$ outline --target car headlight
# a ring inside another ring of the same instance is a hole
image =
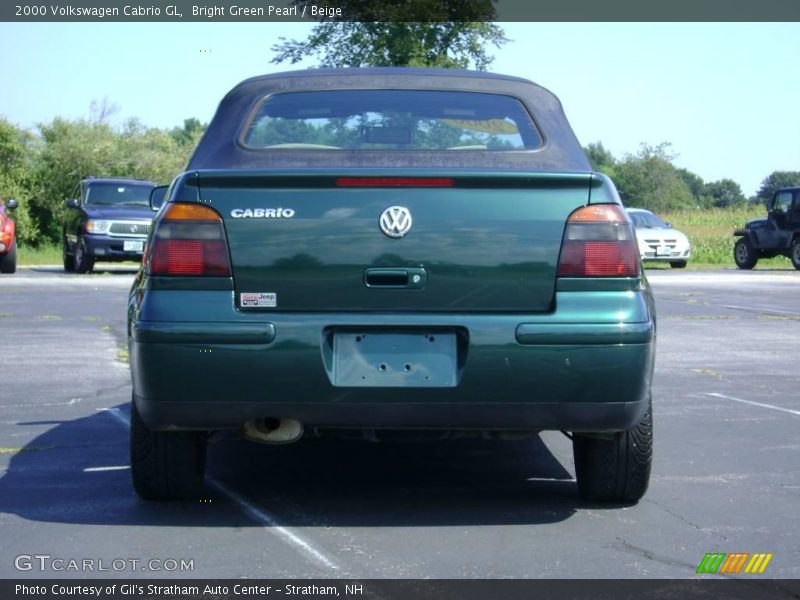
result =
[[[93,233],[100,234],[107,233],[110,227],[111,222],[104,220],[87,220],[85,227],[87,233]]]

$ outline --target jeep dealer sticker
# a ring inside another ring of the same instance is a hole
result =
[[[240,307],[277,307],[277,293],[240,293]]]

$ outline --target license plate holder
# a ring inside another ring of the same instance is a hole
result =
[[[128,252],[143,252],[144,241],[136,240],[127,240],[123,242],[123,251]]]
[[[457,364],[457,346],[455,333],[438,331],[420,332],[382,332],[364,331],[360,332],[335,332],[333,336],[333,364],[332,377],[334,386],[351,387],[452,387],[456,386]]]

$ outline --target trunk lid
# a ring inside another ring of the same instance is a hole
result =
[[[290,172],[260,171],[199,171],[197,181],[200,201],[216,208],[224,219],[232,264],[237,306],[247,310],[292,311],[318,311],[545,312],[552,309],[557,265],[566,219],[574,209],[589,202],[590,173],[400,172],[393,170],[384,172],[307,170]],[[359,178],[387,178],[378,185],[359,185]],[[406,216],[410,215],[410,229],[401,236],[395,235],[407,225]],[[441,186],[441,179],[452,179],[452,185]],[[418,179],[440,180],[433,186]],[[405,185],[394,185],[398,179],[405,179]]]

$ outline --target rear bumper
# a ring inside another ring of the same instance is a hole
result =
[[[516,315],[450,314],[242,313],[234,309],[232,291],[213,292],[149,290],[131,296],[131,361],[135,402],[144,420],[155,429],[215,429],[240,427],[247,420],[268,417],[297,419],[309,427],[442,429],[614,431],[628,428],[637,422],[646,408],[653,371],[655,325],[649,288],[636,291],[598,292],[557,292],[556,310],[550,314]],[[437,388],[345,387],[333,386],[325,342],[333,330],[361,328],[391,331],[426,328],[461,332],[457,385]]]
[[[329,404],[300,402],[285,403],[232,401],[217,405],[206,402],[154,402],[137,395],[135,401],[142,417],[152,427],[158,429],[185,429],[208,430],[239,428],[245,421],[266,417],[295,419],[304,424],[306,428],[355,429],[381,429],[519,431],[563,430],[588,432],[617,431],[629,428],[638,423],[646,410],[647,404],[644,400],[632,402],[575,402],[479,403],[449,402],[427,403],[401,402],[338,402],[334,405]]]

